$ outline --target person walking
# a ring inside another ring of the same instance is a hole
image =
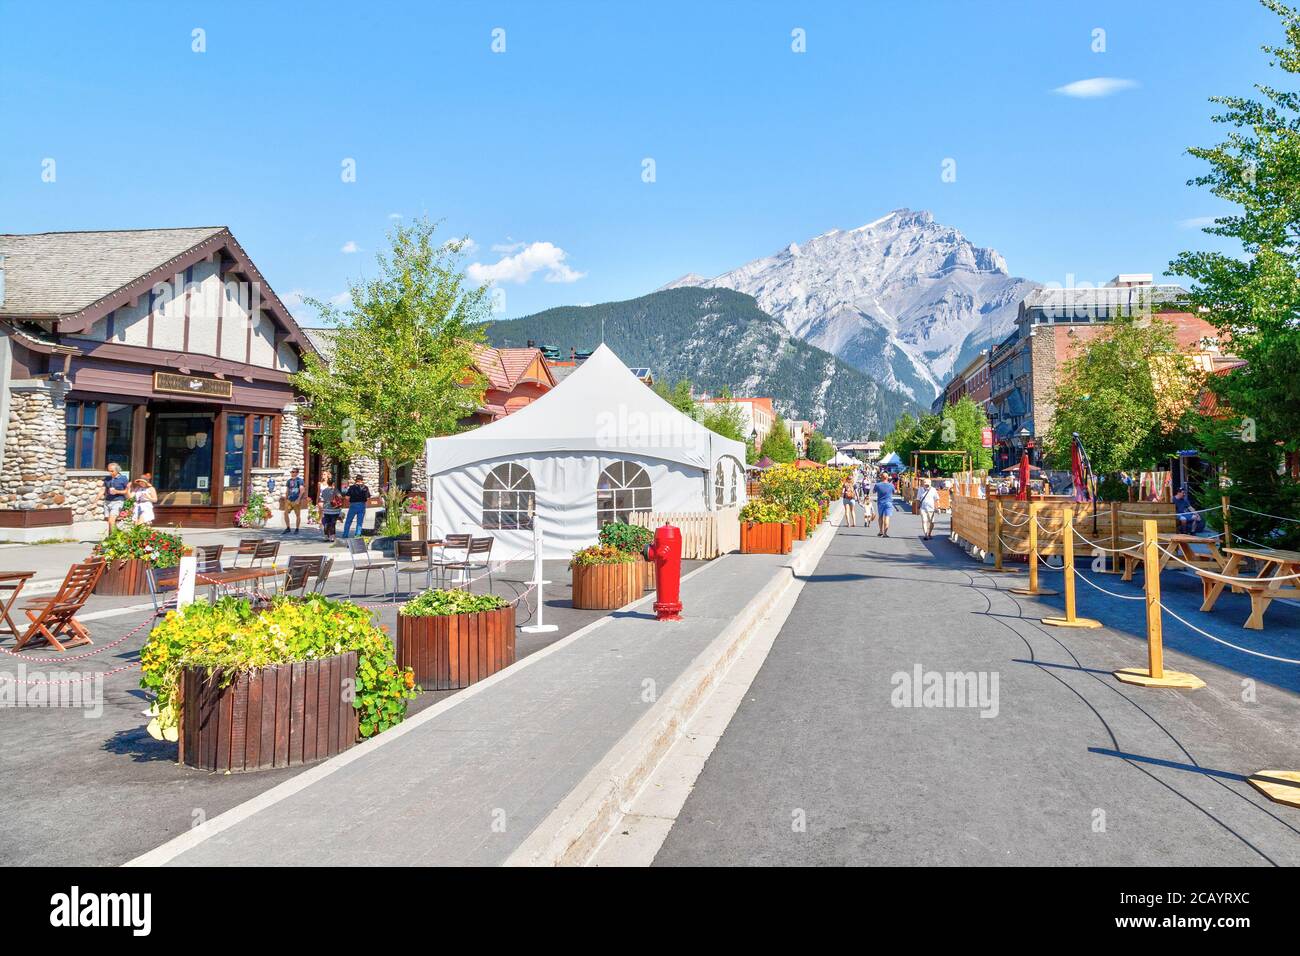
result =
[[[894,511],[893,501],[896,490],[890,479],[889,473],[882,471],[877,482],[872,489],[876,504],[880,529],[877,536],[884,537],[889,537],[890,520]]]
[[[157,501],[157,494],[148,477],[143,476],[132,482],[132,497],[133,501],[132,520],[135,524],[151,525],[155,519],[154,505]]]
[[[859,484],[859,499],[863,512],[863,527],[869,527],[875,522],[876,510],[871,490],[871,481],[865,476]]]
[[[922,527],[922,540],[930,540],[933,536],[933,530],[936,517],[939,494],[928,478],[922,480],[917,499],[918,511],[921,517]]]
[[[345,496],[348,502],[348,506],[342,536],[347,539],[355,518],[356,524],[356,532],[350,536],[357,537],[363,532],[367,504],[372,494],[360,476],[354,476],[351,484],[345,492]]]
[[[317,503],[321,518],[321,524],[323,539],[328,543],[332,543],[335,539],[337,522],[345,500],[341,493],[334,486],[332,473],[327,473],[318,488]]]
[[[855,501],[856,493],[851,475],[843,479],[841,492],[844,520],[847,527],[856,527],[856,510]]]
[[[108,530],[110,534],[114,531],[128,495],[129,483],[128,478],[122,474],[120,466],[114,462],[107,464],[108,475],[103,479],[103,486],[100,496],[103,502],[103,515],[108,525]]]
[[[285,526],[282,532],[283,535],[300,533],[301,527],[301,510],[305,497],[305,482],[300,476],[298,468],[292,468],[290,476],[285,485],[285,491],[281,500],[281,504]],[[292,513],[294,524],[291,530],[289,518]]]

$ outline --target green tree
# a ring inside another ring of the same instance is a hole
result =
[[[970,396],[964,395],[956,403],[945,405],[937,433],[929,437],[931,449],[955,449],[969,453],[972,468],[978,470],[989,470],[993,463],[992,449],[983,447],[983,431],[989,424],[987,416],[982,406],[974,401]],[[936,458],[936,468],[946,472],[953,472],[962,467],[963,461],[959,456]]]
[[[814,431],[809,438],[807,456],[810,460],[824,463],[833,457],[836,453],[834,445],[819,432]]]
[[[698,409],[694,398],[692,385],[689,380],[682,379],[670,386],[664,381],[656,381],[653,388],[658,395],[679,411],[695,420],[698,416]]]
[[[422,454],[427,438],[456,431],[460,422],[482,404],[484,379],[473,367],[473,348],[482,337],[477,324],[490,315],[487,287],[469,288],[459,267],[462,242],[435,243],[435,225],[423,219],[390,231],[388,252],[377,255],[378,277],[351,285],[348,305],[341,308],[313,299],[306,300],[332,327],[333,350],[327,362],[309,353],[301,370],[292,377],[294,388],[306,398],[302,419],[318,429],[314,437],[318,448],[344,458],[374,456],[394,467],[412,462]]]
[[[1179,353],[1173,326],[1155,316],[1147,320],[1135,315],[1117,316],[1096,337],[1076,345],[1065,365],[1055,394],[1056,412],[1043,444],[1047,459],[1054,468],[1069,468],[1072,433],[1078,433],[1098,474],[1153,468],[1166,463],[1169,455],[1185,445],[1194,424],[1194,406],[1201,379],[1188,359]]]
[[[747,440],[744,412],[740,404],[733,402],[729,389],[724,389],[716,402],[706,404],[700,407],[699,422],[707,428],[724,437],[743,442]]]
[[[1236,207],[1203,231],[1237,242],[1241,257],[1219,252],[1184,252],[1169,265],[1171,272],[1191,279],[1191,301],[1225,337],[1233,352],[1247,363],[1226,374],[1211,376],[1209,386],[1234,417],[1230,423],[1203,422],[1203,433],[1232,481],[1233,503],[1291,519],[1300,518],[1300,502],[1295,480],[1282,475],[1285,453],[1300,450],[1300,282],[1300,93],[1257,84],[1261,99],[1217,96],[1211,100],[1223,109],[1213,120],[1232,128],[1223,142],[1211,147],[1192,147],[1190,154],[1209,163],[1210,170],[1190,181]],[[1291,84],[1300,70],[1300,15],[1277,0],[1261,0],[1280,20],[1286,43],[1263,48]],[[1294,530],[1295,523],[1273,522]]]
[[[764,440],[761,449],[761,455],[769,458],[778,463],[786,463],[793,462],[798,454],[787,425],[783,418],[776,415],[770,431]]]

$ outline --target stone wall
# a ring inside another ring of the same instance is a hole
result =
[[[1050,430],[1055,416],[1058,363],[1056,330],[1040,328],[1030,337],[1031,387],[1026,397],[1031,409],[1035,436],[1039,443]]]
[[[65,461],[65,387],[62,383],[32,382],[11,382],[9,415],[4,446],[4,466],[0,473],[0,508],[11,510],[49,509],[68,506]]]
[[[107,471],[93,471],[88,470],[69,473],[66,480],[66,490],[67,506],[72,507],[74,521],[98,520],[103,518],[101,494],[103,487],[103,479],[108,475]]]

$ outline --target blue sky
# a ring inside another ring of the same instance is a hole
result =
[[[1013,273],[1046,282],[1102,281],[1120,271],[1161,271],[1179,250],[1217,246],[1186,223],[1227,208],[1186,181],[1202,167],[1184,149],[1219,139],[1208,96],[1250,92],[1252,82],[1280,82],[1258,46],[1280,37],[1274,16],[1254,2],[823,2],[583,2],[364,4],[134,2],[55,5],[0,0],[0,78],[5,114],[0,141],[0,230],[10,232],[228,224],[279,293],[334,297],[370,268],[394,215],[440,218],[447,235],[473,237],[472,275],[497,278],[512,317],[555,305],[634,297],[692,270],[709,276],[836,227],[853,228],[898,207],[926,208],[978,244],[1000,250]],[[1071,97],[1053,90],[1095,77],[1129,81],[1111,96]],[[956,182],[941,181],[944,159],[956,160]],[[792,52],[794,29],[806,31],[806,53]],[[342,182],[345,159],[356,162],[356,182]],[[194,29],[205,31],[206,52],[192,51]],[[55,159],[55,182],[42,182],[44,160]],[[505,52],[493,53],[493,30],[504,29]],[[1105,53],[1092,51],[1096,28],[1105,30]],[[646,158],[655,162],[655,182],[642,181]]]

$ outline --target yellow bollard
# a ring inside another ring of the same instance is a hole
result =
[[[1148,648],[1148,668],[1127,668],[1115,671],[1114,676],[1122,682],[1148,687],[1165,687],[1181,689],[1197,689],[1205,686],[1204,682],[1190,673],[1164,670],[1163,662],[1162,621],[1160,595],[1160,555],[1156,520],[1143,520],[1143,550]]]
[[[1048,617],[1041,619],[1041,623],[1052,626],[1097,629],[1102,626],[1099,621],[1088,618],[1080,618],[1076,616],[1076,602],[1073,540],[1074,536],[1073,509],[1067,508],[1063,511],[1064,523],[1064,541],[1063,545],[1065,612],[1065,617]]]
[[[1028,516],[1028,542],[1029,586],[1025,588],[1008,588],[1009,593],[1033,596],[1046,596],[1055,595],[1060,592],[1050,589],[1039,588],[1038,522],[1037,517],[1042,504],[1033,501],[1029,505]]]

